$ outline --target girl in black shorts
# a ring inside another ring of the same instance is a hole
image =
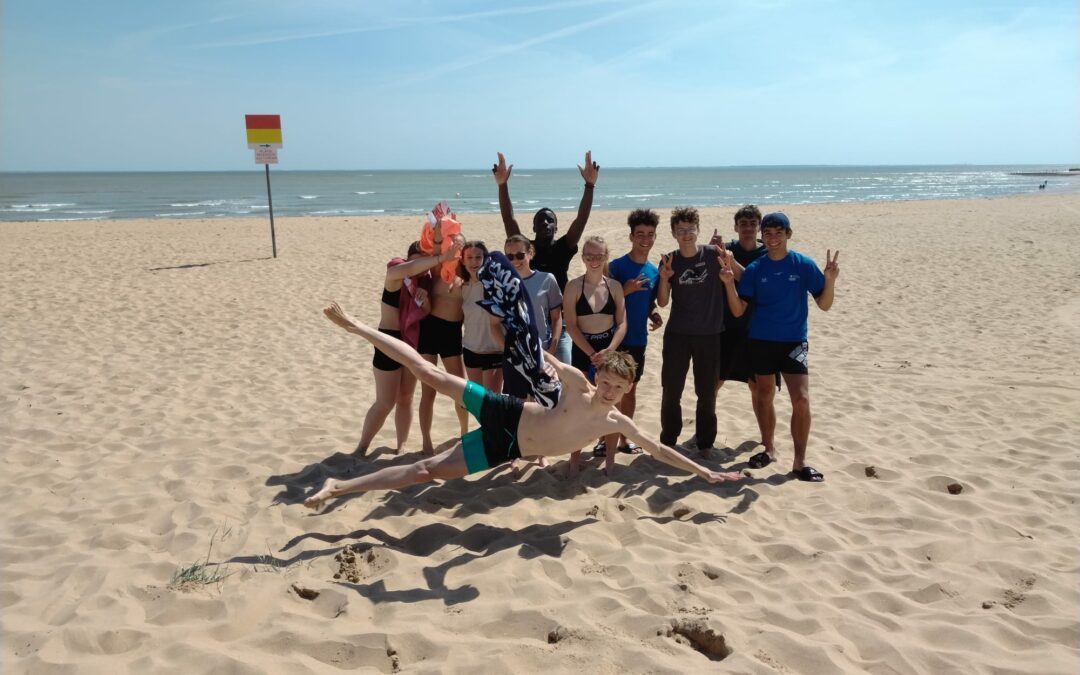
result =
[[[361,437],[356,451],[364,455],[375,436],[381,429],[391,410],[395,410],[396,451],[400,452],[407,440],[412,421],[412,403],[416,380],[410,373],[384,354],[375,349],[373,365],[376,398],[365,415]],[[442,262],[452,259],[458,252],[452,247],[441,255],[424,256],[417,241],[409,246],[407,262],[397,258],[390,262],[385,276],[381,299],[379,331],[401,339],[401,305],[406,302],[430,303],[426,292],[422,290],[411,293],[402,289],[406,279],[413,278],[412,288],[418,288],[415,281]]]
[[[503,379],[502,364],[503,347],[502,330],[499,320],[478,304],[484,297],[483,285],[476,276],[487,256],[487,249],[483,241],[470,241],[465,243],[462,252],[462,261],[459,273],[465,282],[462,289],[464,319],[462,341],[462,354],[467,378],[492,392],[501,392]]]

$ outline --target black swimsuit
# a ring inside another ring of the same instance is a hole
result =
[[[384,287],[382,294],[382,302],[394,308],[399,308],[400,301],[401,289],[392,292]]]
[[[575,308],[578,316],[601,315],[606,314],[614,317],[616,309],[615,303],[609,285],[607,301],[599,311],[594,311],[584,294],[584,280],[582,286],[582,292],[575,304]],[[613,323],[611,327],[600,333],[586,333],[582,331],[584,337],[594,351],[599,351],[611,345],[617,327]],[[574,343],[571,350],[571,365],[588,375],[592,365],[590,356],[582,350]]]

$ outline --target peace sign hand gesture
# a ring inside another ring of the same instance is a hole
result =
[[[640,274],[635,278],[624,283],[623,287],[624,297],[648,287],[648,279],[644,274]]]
[[[507,166],[503,153],[499,152],[497,154],[498,160],[497,164],[493,164],[492,171],[497,184],[500,186],[505,184],[510,177],[513,168],[512,164]]]
[[[838,260],[839,251],[838,249],[834,255],[831,250],[827,250],[827,263],[823,272],[824,275],[827,281],[835,281],[839,274],[840,270]]]
[[[733,255],[730,251],[724,250],[724,253],[719,255],[719,260],[721,267],[719,274],[722,283],[729,286],[735,282],[734,272],[732,268]]]

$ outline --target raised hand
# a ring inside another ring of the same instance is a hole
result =
[[[597,163],[593,162],[591,158],[591,151],[587,151],[585,157],[585,166],[578,165],[579,172],[587,185],[595,185],[600,167]]]
[[[459,237],[451,237],[452,245],[442,252],[439,258],[440,262],[448,262],[455,259],[460,255],[463,245],[463,243]]]
[[[717,228],[714,228],[714,232],[711,238],[710,237],[709,245],[718,247],[719,249],[723,249],[724,247],[723,235],[719,233]]]
[[[666,281],[670,281],[674,273],[672,266],[672,254],[666,254],[661,257],[661,263],[659,267],[659,278]]]
[[[826,280],[835,281],[839,274],[840,270],[838,260],[839,251],[838,249],[834,255],[831,250],[827,250],[827,263],[823,272]]]
[[[641,290],[648,288],[648,279],[643,273],[636,278],[625,282],[623,286],[624,297]]]
[[[497,164],[493,164],[492,171],[497,184],[498,185],[504,185],[510,177],[513,168],[512,164],[507,166],[503,153],[499,152],[497,154],[498,160]]]

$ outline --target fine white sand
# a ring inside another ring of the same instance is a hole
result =
[[[415,238],[420,222],[407,218],[279,219],[279,258],[270,260],[269,224],[258,219],[0,224],[0,514],[0,614],[4,673],[317,673],[353,667],[382,672],[554,672],[947,673],[1076,673],[1080,665],[1080,588],[1078,570],[1080,379],[1080,195],[1039,195],[1001,199],[786,207],[796,230],[791,246],[823,262],[827,248],[840,249],[841,273],[833,311],[810,310],[813,431],[807,460],[828,476],[820,486],[791,481],[786,391],[778,400],[780,461],[739,484],[713,487],[642,457],[619,456],[619,475],[606,480],[594,461],[576,481],[533,468],[518,482],[504,468],[462,480],[335,501],[320,515],[297,504],[328,476],[353,476],[417,456],[391,456],[392,422],[384,428],[366,460],[350,456],[372,397],[371,346],[326,322],[319,311],[332,298],[368,322],[376,320],[384,263]],[[715,467],[743,469],[758,436],[746,389],[721,390]],[[640,424],[658,433],[660,334],[654,334],[638,399]],[[627,250],[625,212],[597,212],[586,233],[605,235],[618,255]],[[178,568],[205,559],[225,580],[185,591],[169,585]],[[464,216],[466,233],[502,245],[498,216]],[[437,401],[435,436],[449,442],[457,423],[448,399]],[[730,231],[733,208],[705,211],[703,232]],[[675,247],[662,224],[655,255]],[[684,412],[693,410],[692,386],[687,385]]]

